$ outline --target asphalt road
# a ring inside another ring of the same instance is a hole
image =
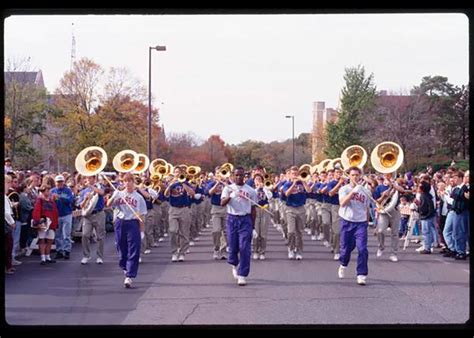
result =
[[[205,229],[184,262],[172,263],[169,244],[166,240],[149,255],[145,255],[132,289],[123,289],[123,271],[118,266],[115,250],[113,233],[107,233],[105,263],[101,265],[96,264],[94,254],[92,262],[84,266],[79,263],[81,256],[81,243],[74,243],[71,261],[59,260],[57,264],[40,266],[38,254],[22,258],[23,263],[14,275],[6,276],[5,315],[9,325],[167,325],[192,324],[197,325],[218,324],[398,324],[429,323],[433,324],[464,323],[469,319],[469,261],[456,261],[437,254],[421,255],[415,252],[416,245],[412,244],[406,251],[400,251],[399,262],[394,263],[388,260],[388,253],[376,259],[376,239],[369,230],[369,274],[366,286],[356,285],[355,267],[357,252],[353,252],[345,279],[337,279],[338,263],[321,241],[311,241],[308,235],[304,235],[304,259],[300,261],[288,260],[286,247],[281,236],[274,227],[270,227],[266,261],[252,261],[248,285],[238,287],[232,276],[230,266],[224,261],[212,260],[210,228]]]

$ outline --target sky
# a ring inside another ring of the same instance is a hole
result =
[[[167,133],[193,133],[202,140],[218,133],[226,143],[237,144],[250,139],[266,142],[287,140],[292,137],[292,121],[284,116],[293,114],[295,138],[301,133],[311,132],[314,102],[323,100],[328,108],[337,108],[344,83],[343,76],[347,67],[365,66],[366,74],[373,73],[377,90],[408,94],[412,87],[420,84],[422,77],[432,75],[446,76],[451,84],[459,85],[468,84],[468,17],[458,13],[416,14],[347,14],[196,15],[13,15],[4,20],[4,61],[30,58],[30,69],[42,71],[47,91],[53,93],[64,73],[70,70],[73,29],[76,43],[76,60],[86,56],[105,68],[124,67],[148,89],[149,46],[166,45],[166,51],[152,51],[152,65],[151,69],[153,106],[160,108],[161,120]]]

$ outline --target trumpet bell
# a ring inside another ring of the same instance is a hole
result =
[[[393,142],[382,142],[376,146],[373,150],[371,154],[371,162],[372,166],[377,172],[382,173],[391,173],[396,171],[403,163],[404,157],[404,153],[401,147],[397,144]]]
[[[234,166],[230,163],[223,163],[225,164],[221,165],[218,171],[219,175],[224,178],[229,178],[231,175],[234,169]]]
[[[135,151],[131,150],[123,150],[116,154],[113,160],[113,165],[116,171],[125,173],[134,171],[137,166],[138,166],[139,162],[139,157],[137,153]]]
[[[91,146],[84,149],[76,156],[75,163],[75,167],[79,174],[83,176],[94,176],[103,171],[107,163],[108,158],[106,153],[104,149],[100,147],[95,146]]]
[[[193,176],[197,175],[201,172],[201,168],[198,166],[189,166],[186,171],[187,174],[191,176]]]
[[[150,162],[150,161],[147,155],[140,153],[138,155],[139,159],[138,164],[134,170],[133,173],[136,174],[140,174],[147,170],[149,166]]]
[[[364,148],[358,145],[353,145],[346,148],[341,155],[341,161],[342,165],[345,170],[351,167],[355,166],[361,169],[365,166],[368,157],[366,152]]]
[[[269,179],[268,179],[264,181],[264,186],[268,189],[272,190],[273,188],[273,182]]]

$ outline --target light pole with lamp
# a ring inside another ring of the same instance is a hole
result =
[[[294,129],[294,115],[286,115],[285,118],[291,118],[292,120],[292,136],[293,152],[293,167],[295,164],[295,146]]]
[[[166,46],[160,46],[158,45],[154,47],[149,47],[149,78],[148,109],[148,156],[151,160],[151,123],[152,119],[151,108],[151,53],[152,49],[159,51],[166,51]]]

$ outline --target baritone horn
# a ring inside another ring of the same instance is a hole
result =
[[[371,154],[371,165],[377,172],[382,173],[392,173],[396,171],[403,163],[404,157],[404,153],[401,147],[397,144],[393,142],[382,142],[376,146],[373,150]]]
[[[298,176],[298,178],[303,181],[308,181],[311,177],[311,165],[308,164],[304,164],[299,167]]]
[[[139,157],[137,153],[135,151],[131,150],[123,150],[116,154],[113,160],[113,165],[116,171],[119,172],[127,173],[128,172],[132,172],[138,166],[139,162]]]
[[[364,148],[358,145],[351,145],[344,150],[341,155],[341,163],[344,170],[346,170],[351,167],[357,167],[361,169],[365,166],[368,157],[366,152]]]
[[[84,149],[76,156],[75,163],[75,167],[79,174],[83,176],[93,176],[98,174],[103,171],[107,163],[108,158],[106,153],[104,149],[100,147],[96,146],[92,146]]]
[[[233,170],[234,170],[234,166],[230,163],[223,163],[225,164],[221,165],[218,171],[218,173],[221,177],[225,178],[229,178],[230,177]]]
[[[154,174],[158,174],[162,176],[162,177],[168,175],[170,171],[170,167],[167,162],[164,159],[158,158],[150,162],[149,169],[150,175],[153,176]]]

